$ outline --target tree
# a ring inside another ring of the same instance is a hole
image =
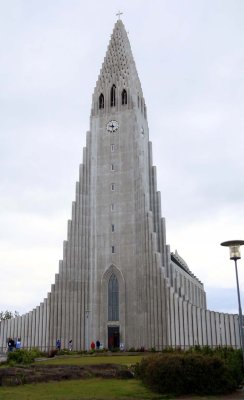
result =
[[[0,321],[9,319],[14,318],[19,316],[19,312],[17,311],[11,312],[13,311],[6,310],[4,311],[0,311]]]

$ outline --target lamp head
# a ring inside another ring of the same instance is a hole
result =
[[[229,247],[230,251],[230,259],[232,260],[236,260],[241,258],[240,247],[242,245],[244,245],[244,241],[242,240],[230,240],[232,241],[227,241],[220,244],[223,246]]]

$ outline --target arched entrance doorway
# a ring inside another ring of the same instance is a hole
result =
[[[119,326],[109,326],[108,329],[108,347],[111,351],[111,349],[120,348],[120,333]]]

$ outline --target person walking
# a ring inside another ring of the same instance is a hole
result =
[[[61,343],[60,339],[57,339],[56,344],[56,348],[59,352],[61,348]]]

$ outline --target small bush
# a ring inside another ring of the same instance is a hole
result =
[[[51,358],[55,357],[58,353],[58,350],[57,349],[53,349],[48,352],[48,357]]]
[[[234,368],[219,357],[215,355],[204,355],[197,352],[188,353],[178,352],[168,353],[151,356],[143,359],[140,364],[137,364],[135,370],[136,376],[142,379],[143,383],[150,387],[153,390],[160,393],[177,395],[190,394],[212,394],[229,393],[236,389],[240,383],[239,378],[242,375],[236,373],[236,365],[234,362]]]
[[[150,348],[149,352],[150,351],[152,353],[156,353],[156,349],[157,348],[154,347]]]
[[[12,365],[17,364],[30,364],[34,362],[35,358],[40,357],[41,352],[37,349],[25,350],[27,349],[22,349],[14,351],[8,353],[8,357],[7,360],[8,364]]]
[[[136,348],[136,352],[145,352],[145,347],[143,346],[137,349]]]
[[[109,350],[112,352],[118,352],[121,350],[117,347],[114,347]]]

